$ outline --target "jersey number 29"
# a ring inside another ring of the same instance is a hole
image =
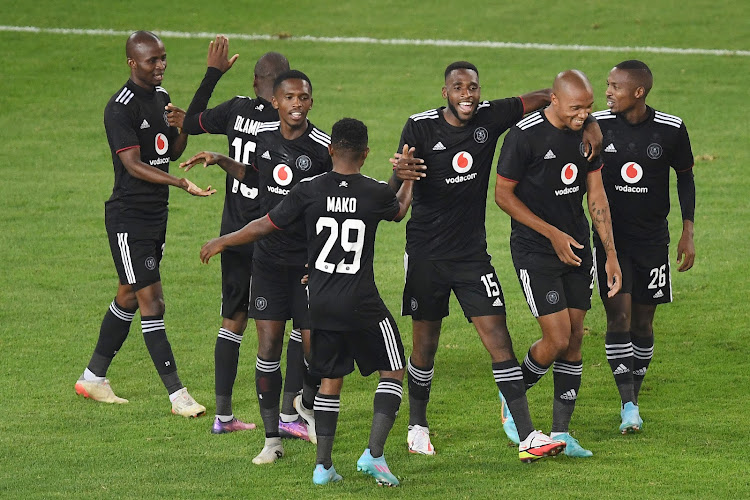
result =
[[[331,231],[322,249],[315,262],[315,269],[331,274],[335,272],[346,274],[356,274],[359,270],[365,235],[365,223],[358,219],[346,219],[341,225],[340,232],[338,222],[332,217],[320,217],[316,224],[316,234],[320,234],[326,227]],[[345,258],[336,264],[327,261],[331,251],[338,242],[345,252],[354,253],[350,262]]]

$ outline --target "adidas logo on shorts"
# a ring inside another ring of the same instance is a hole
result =
[[[499,297],[497,298],[496,298],[492,305],[494,307],[498,307],[503,306],[503,302],[501,301]]]
[[[654,299],[661,298],[665,295],[661,289],[657,291],[653,296]]]
[[[575,390],[571,389],[561,395],[560,398],[564,400],[573,401],[577,400],[577,394]]]
[[[621,364],[613,371],[613,375],[618,375],[622,374],[627,373],[629,372],[628,368],[623,364]]]

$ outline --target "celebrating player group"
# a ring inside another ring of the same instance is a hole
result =
[[[670,168],[675,170],[683,224],[676,252],[679,272],[690,270],[694,262],[693,226],[695,203],[692,150],[683,120],[645,104],[654,79],[648,65],[638,60],[622,61],[607,74],[606,110],[593,113],[594,90],[585,73],[574,69],[559,72],[550,87],[504,99],[482,100],[478,67],[467,61],[452,62],[444,69],[443,106],[412,114],[404,124],[387,183],[361,173],[369,153],[367,125],[351,117],[336,122],[328,135],[307,119],[313,105],[313,83],[276,51],[261,55],[254,68],[253,97],[239,96],[208,109],[213,89],[239,56],[229,57],[229,39],[220,35],[209,44],[206,74],[186,112],[173,105],[161,84],[168,63],[163,42],[153,32],[137,31],[128,38],[125,50],[131,78],[110,98],[103,117],[116,177],[104,220],[120,285],[103,319],[95,349],[74,390],[82,396],[106,403],[128,403],[111,389],[106,371],[126,338],[136,311],[140,309],[143,338],[176,414],[194,418],[207,412],[182,385],[166,333],[160,269],[165,240],[170,184],[199,197],[216,193],[168,173],[169,165],[185,151],[189,134],[226,134],[229,154],[202,151],[179,165],[186,171],[196,165],[217,165],[227,173],[220,236],[204,244],[199,253],[204,264],[220,252],[222,281],[221,324],[214,349],[216,410],[211,432],[218,434],[251,430],[257,426],[236,419],[231,402],[240,346],[250,317],[259,335],[254,379],[266,442],[252,463],[271,464],[284,456],[283,438],[308,440],[318,447],[312,482],[321,485],[342,480],[332,457],[344,377],[358,368],[364,377],[378,371],[369,439],[355,467],[384,486],[400,484],[387,465],[383,447],[398,415],[406,373],[409,408],[407,446],[411,454],[435,455],[427,414],[443,317],[448,316],[451,290],[489,355],[488,371],[497,385],[502,426],[524,463],[559,454],[580,458],[593,456],[568,429],[581,386],[584,320],[596,285],[606,312],[605,352],[620,396],[620,433],[640,432],[644,427],[638,395],[654,351],[653,322],[657,305],[673,301],[668,227]],[[542,333],[519,364],[507,329],[504,292],[488,252],[485,227],[486,201],[497,142],[506,131],[496,169],[495,202],[511,218],[510,250],[520,287]],[[412,318],[412,350],[407,358],[398,327],[377,291],[373,270],[376,230],[381,220],[400,222],[412,208],[406,227],[405,274],[401,314]],[[533,426],[526,394],[552,368],[552,427],[546,434]],[[291,320],[284,378],[280,370],[286,323]]]

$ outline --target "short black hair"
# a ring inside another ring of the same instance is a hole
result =
[[[615,69],[627,71],[637,83],[639,86],[643,86],[645,91],[645,95],[647,95],[652,87],[653,83],[653,76],[649,67],[643,62],[639,60],[626,60],[616,65]]]
[[[466,69],[474,71],[479,77],[479,72],[475,65],[467,61],[457,61],[448,65],[445,70],[444,78],[447,78],[452,71],[460,69]]]
[[[352,118],[342,118],[333,125],[331,133],[331,146],[337,149],[346,150],[357,153],[360,153],[366,150],[368,146],[368,130],[366,125],[359,120]]]
[[[308,76],[301,71],[292,69],[284,72],[277,76],[274,82],[273,89],[274,93],[280,85],[285,81],[291,79],[300,79],[306,81],[309,85],[311,94],[312,92],[312,85],[310,80]]]

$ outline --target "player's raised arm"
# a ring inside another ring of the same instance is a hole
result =
[[[525,225],[549,239],[558,257],[563,263],[573,266],[580,266],[582,261],[580,257],[574,253],[571,247],[581,249],[585,247],[569,235],[543,220],[532,212],[514,193],[517,183],[498,175],[495,188],[495,202],[501,209],[518,222]]]
[[[605,267],[607,275],[608,297],[612,297],[618,293],[622,285],[622,275],[615,247],[609,206],[601,175],[601,169],[587,173],[587,196],[588,208],[593,227],[597,232],[606,254],[606,262]]]
[[[246,172],[246,168],[245,164],[236,161],[222,154],[214,152],[204,151],[195,155],[185,162],[180,163],[179,167],[187,171],[197,164],[203,164],[204,168],[216,164],[218,165],[230,175],[239,180],[244,179]]]
[[[207,59],[207,67],[219,69],[222,73],[226,73],[231,68],[238,58],[240,54],[235,54],[230,58],[228,58],[229,41],[227,37],[223,35],[217,35],[215,40],[210,42],[209,45]]]
[[[232,247],[254,242],[261,238],[278,229],[273,224],[267,215],[252,221],[239,230],[211,240],[203,245],[200,252],[200,258],[203,263],[208,263],[211,257],[222,252],[228,247]]]
[[[143,163],[140,158],[140,147],[124,149],[118,153],[119,157],[129,174],[134,177],[151,183],[175,186],[180,188],[195,196],[208,196],[217,192],[209,186],[205,189],[198,188],[196,185],[187,179],[176,177],[153,166]]]
[[[582,142],[587,153],[587,160],[590,162],[600,155],[602,149],[603,135],[600,127],[596,119],[593,115],[589,114],[584,123]]]
[[[174,143],[170,160],[175,161],[182,155],[187,145],[188,139],[188,134],[182,130],[185,115],[185,111],[169,102],[165,107],[167,114],[167,121],[171,127],[176,127],[178,131],[178,135]]]

